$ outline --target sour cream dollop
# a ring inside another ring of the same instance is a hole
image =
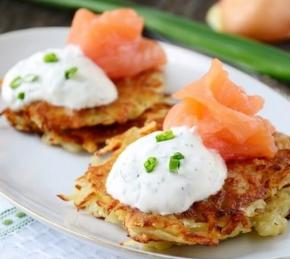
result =
[[[9,70],[4,78],[2,88],[2,97],[5,102],[11,109],[16,110],[35,101],[45,101],[56,106],[63,106],[72,109],[77,109],[90,108],[109,104],[116,100],[118,96],[116,87],[110,79],[106,75],[104,71],[83,54],[78,46],[69,45],[61,49],[49,49],[38,52],[26,59],[20,61]],[[49,61],[44,61],[46,56]],[[47,55],[55,56],[49,58]]]
[[[201,139],[195,131],[187,127],[179,127],[171,129],[175,137],[169,140],[157,142],[155,137],[162,132],[155,132],[141,138],[130,145],[123,151],[115,163],[107,179],[106,186],[107,192],[114,198],[125,204],[129,205],[147,213],[151,212],[163,215],[175,213],[180,213],[186,211],[193,203],[207,198],[211,195],[216,194],[222,187],[227,174],[227,169],[223,159],[216,151],[208,149],[204,146]],[[169,165],[170,157],[177,152],[181,153],[184,158],[180,160],[180,165],[178,171],[174,173],[170,172]],[[150,157],[155,157],[157,161],[156,166],[152,172],[148,173],[144,166],[144,162]]]

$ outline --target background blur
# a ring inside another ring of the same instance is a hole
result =
[[[74,12],[70,11],[40,6],[36,4],[21,0],[0,0],[0,33],[12,30],[30,27],[45,26],[60,26],[69,25],[71,21]],[[203,21],[207,9],[216,1],[212,0],[135,0],[136,3],[144,4],[165,10],[197,20]]]
[[[0,33],[15,30],[33,27],[48,26],[69,26],[74,13],[74,11],[63,10],[39,5],[23,0],[0,0]],[[161,9],[196,20],[204,23],[205,16],[207,11],[212,4],[216,2],[215,0],[135,0],[134,2]],[[290,88],[280,84],[269,78],[260,76],[261,80],[274,87],[280,89],[285,93],[290,94]],[[276,44],[274,45],[290,52],[290,41]]]
[[[74,11],[63,10],[39,5],[23,0],[0,0],[0,33],[24,28],[44,26],[69,26],[74,13]],[[135,0],[134,2],[161,9],[196,20],[202,22],[204,22],[206,12],[212,4],[216,2],[216,0]],[[290,51],[290,42],[275,44],[275,45],[283,49]]]

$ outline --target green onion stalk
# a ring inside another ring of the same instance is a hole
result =
[[[274,47],[248,39],[213,31],[205,25],[164,11],[154,9],[136,4],[126,0],[105,0],[107,1],[93,0],[28,0],[33,2],[63,8],[75,9],[82,7],[98,12],[110,10],[122,7],[129,7],[133,8],[141,15],[145,18],[145,24],[147,28],[164,36],[170,40],[186,47],[195,49],[211,56],[219,58],[236,66],[248,71],[252,71],[262,73],[283,81],[290,82],[290,54]]]

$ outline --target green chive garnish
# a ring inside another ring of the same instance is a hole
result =
[[[10,225],[14,222],[10,219],[6,219],[2,221],[2,224],[5,225]]]
[[[158,161],[156,157],[149,157],[144,163],[144,167],[147,173],[151,173],[154,170],[158,163]]]
[[[184,155],[179,152],[176,152],[172,157],[171,155],[172,158],[180,160],[184,159]]]
[[[181,162],[180,162],[183,158],[184,160],[184,155],[179,152],[177,152],[173,154],[170,158],[169,165],[169,169],[171,173],[178,173],[178,171],[180,167]]]
[[[179,168],[180,168],[180,160],[176,159],[175,159],[171,157],[169,163],[169,169],[171,173],[177,173]]]
[[[38,75],[33,74],[29,74],[27,75],[23,78],[24,82],[30,83],[28,82],[34,82],[38,81],[39,77]]]
[[[56,54],[54,53],[48,53],[44,55],[43,60],[45,63],[54,63],[59,61],[59,60]]]
[[[25,217],[27,215],[23,212],[20,211],[16,213],[16,217],[21,218]]]
[[[172,130],[168,130],[160,134],[156,135],[156,141],[158,142],[165,141],[175,138],[175,136]]]
[[[78,68],[77,67],[73,67],[65,71],[65,79],[71,79],[74,75],[75,77],[76,72],[77,74]]]
[[[20,100],[24,100],[25,97],[25,93],[24,92],[20,92],[17,96],[18,99]]]
[[[11,81],[10,86],[12,89],[15,89],[19,87],[20,86],[22,82],[22,78],[19,76],[16,77]]]

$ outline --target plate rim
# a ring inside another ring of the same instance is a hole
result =
[[[95,244],[99,246],[108,249],[112,249],[115,253],[116,249],[121,250],[125,253],[132,253],[129,255],[147,255],[160,258],[179,259],[189,258],[190,257],[176,256],[163,254],[147,251],[132,247],[122,245],[116,242],[111,241],[95,236],[95,237],[79,232],[59,223],[54,222],[46,217],[35,211],[23,205],[14,199],[11,194],[4,192],[0,189],[0,196],[6,199],[15,206],[24,211],[33,218],[54,229],[72,236],[81,240]],[[66,31],[70,27],[62,26],[47,26],[45,27],[38,27],[28,28],[17,30],[7,32],[0,34],[0,41],[4,38],[18,36],[16,35],[22,34],[45,31],[49,30],[52,31]],[[226,65],[236,72],[242,73],[253,80],[257,80],[272,91],[278,94],[286,99],[290,103],[290,96],[282,92],[275,88],[270,87],[268,84],[263,82],[253,74],[250,74],[246,71],[241,70],[225,62]],[[187,51],[191,51],[198,55],[202,57],[211,59],[212,57],[194,50],[166,42],[162,42],[162,44],[167,45],[174,48],[182,49]]]

